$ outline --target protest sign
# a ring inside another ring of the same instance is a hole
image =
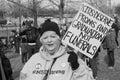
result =
[[[79,51],[85,55],[91,58],[93,58],[93,57],[100,46],[106,35],[106,34],[109,30],[114,21],[114,19],[113,19],[100,11],[96,9],[90,5],[86,3],[83,3],[80,5],[80,9],[76,16],[74,18],[69,28],[62,39],[62,42],[66,44]]]

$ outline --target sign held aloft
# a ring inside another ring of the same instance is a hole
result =
[[[69,28],[62,39],[62,42],[66,44],[79,51],[85,55],[91,58],[93,58],[93,57],[101,44],[104,39],[104,38],[111,27],[112,23],[113,24],[114,21],[115,20],[98,10],[86,3],[82,3],[80,6],[80,9],[76,16],[74,18]]]

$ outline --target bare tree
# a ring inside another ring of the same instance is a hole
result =
[[[59,11],[59,13],[60,25],[61,26],[64,13],[65,0],[56,1],[54,0],[49,0],[50,2],[54,4],[54,5],[58,7]]]
[[[119,18],[120,16],[120,5],[117,5],[115,8],[115,13],[118,14]]]
[[[84,2],[89,4],[96,8],[97,9],[108,15],[108,13],[111,17],[112,12],[112,8],[109,6],[111,6],[109,2],[108,4],[108,0],[74,0],[76,1],[72,0],[68,0],[69,4],[69,6],[68,7],[76,9],[74,7],[74,6],[78,6],[78,9],[80,4],[80,3]],[[72,7],[71,6],[72,4]],[[110,12],[111,12],[111,13],[110,14]]]
[[[20,7],[25,8],[32,12],[34,19],[34,26],[37,27],[38,27],[37,22],[37,10],[38,4],[42,2],[44,0],[38,1],[36,0],[32,0],[32,7],[30,8],[23,5],[14,1],[15,0],[7,0],[13,3],[14,4],[18,5]]]
[[[71,13],[73,12],[74,14],[78,11],[77,9],[75,13],[75,9],[77,5],[79,7],[80,4],[78,3],[86,2],[90,4],[96,8],[102,11],[107,14],[109,13],[109,12],[106,0],[47,0],[46,1],[50,1],[48,2],[52,3],[52,5],[48,4],[47,6],[41,7],[41,5],[44,0],[38,0],[40,1],[36,0],[27,0],[29,1],[28,5],[29,4],[28,6],[22,5],[24,4],[20,4],[16,2],[14,1],[16,0],[7,0],[13,3],[14,4],[18,5],[19,7],[24,8],[28,10],[27,12],[31,12],[34,18],[34,25],[37,26],[37,20],[38,14],[39,16],[41,12],[39,11],[43,11],[42,14],[44,11],[44,9],[48,11],[45,12],[50,11],[46,9],[45,8],[53,6],[55,9],[52,10],[54,10],[59,11],[59,17],[61,24],[62,22],[62,20],[64,16],[63,16],[65,12],[65,10],[69,10],[67,11]],[[67,7],[66,9],[66,5],[67,3]]]

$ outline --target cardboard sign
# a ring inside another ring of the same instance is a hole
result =
[[[101,44],[104,39],[104,38],[111,27],[112,23],[113,25],[114,20],[115,19],[113,19],[100,11],[94,8],[88,4],[87,3],[83,3],[80,5],[80,9],[79,11],[73,20],[69,28],[62,39],[62,42],[66,44],[79,51],[85,55],[91,58],[93,57]]]

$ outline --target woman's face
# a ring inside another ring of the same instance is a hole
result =
[[[56,49],[57,51],[60,45],[60,37],[53,31],[46,31],[46,33],[45,31],[41,37],[41,43],[42,43],[44,47],[47,51],[48,52],[52,55],[56,52]]]

